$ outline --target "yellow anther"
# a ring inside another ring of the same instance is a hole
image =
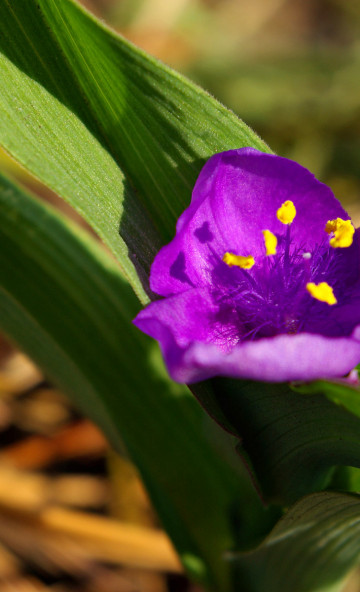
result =
[[[330,220],[326,223],[325,230],[328,234],[329,234],[336,231],[337,227],[338,221],[343,220],[339,218],[338,219]]]
[[[330,245],[335,248],[343,248],[351,246],[353,241],[353,237],[355,230],[352,224],[351,220],[344,220],[340,218],[336,218],[338,219],[328,221],[325,227],[325,229],[328,234],[333,233],[334,235],[330,240]]]
[[[263,233],[266,250],[266,255],[268,256],[277,254],[276,253],[277,242],[277,238],[271,231],[267,230],[263,230],[262,233]]]
[[[227,251],[224,255],[222,260],[230,267],[237,266],[243,269],[251,269],[255,263],[254,257],[250,255],[251,256],[242,256],[233,254]]]
[[[287,225],[292,223],[296,215],[296,209],[293,202],[289,200],[286,200],[277,211],[276,215],[277,215],[278,220],[282,223]]]
[[[333,290],[331,286],[325,282],[322,282],[317,285],[317,284],[311,282],[306,284],[306,289],[311,295],[311,296],[320,301],[328,304],[333,305],[337,303],[337,299],[334,295]]]

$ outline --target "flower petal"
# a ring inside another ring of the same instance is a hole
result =
[[[326,338],[320,335],[304,333],[293,335],[281,335],[252,342],[248,341],[238,345],[229,354],[224,354],[216,346],[196,343],[182,355],[182,368],[178,362],[178,372],[173,374],[173,379],[188,382],[195,382],[217,375],[239,378],[273,382],[298,381],[305,381],[323,378],[332,378],[344,376],[353,369],[360,359],[360,339],[353,337]]]
[[[329,188],[317,181],[311,173],[293,161],[247,148],[215,154],[203,168],[194,189],[190,206],[179,219],[175,239],[160,251],[152,265],[150,285],[153,291],[168,298],[152,303],[133,321],[143,331],[159,341],[171,376],[179,382],[194,382],[217,375],[277,382],[342,377],[360,361],[360,240],[358,230],[351,246],[341,249],[331,249],[325,228],[329,220],[349,220],[348,216]],[[305,284],[328,286],[335,296],[333,306],[306,295]],[[264,230],[267,237],[272,236],[279,248],[269,256],[269,248],[264,239]],[[285,206],[292,209],[289,216],[278,215]]]
[[[185,383],[192,383],[218,375],[247,379],[275,382],[341,377],[348,373],[360,360],[360,324],[349,337],[326,337],[317,334],[301,333],[294,335],[283,334],[278,336],[251,341],[245,341],[234,345],[229,337],[228,347],[224,347],[224,335],[219,334],[211,321],[216,310],[208,290],[190,290],[183,294],[152,303],[139,314],[134,321],[135,325],[144,332],[159,341],[169,373],[174,380]]]
[[[337,249],[334,253],[331,267],[327,270],[326,277],[321,275],[314,278],[318,282],[326,280],[333,288],[338,304],[330,309],[322,303],[312,299],[311,307],[303,313],[302,331],[321,334],[330,337],[349,336],[356,325],[360,324],[360,278],[359,274],[360,266],[360,230],[356,229],[352,246],[342,249]]]
[[[134,320],[134,324],[144,332],[156,339],[160,339],[162,332],[161,326],[168,327],[173,335],[175,340],[180,347],[187,347],[196,340],[204,342],[211,342],[214,338],[214,331],[210,324],[211,313],[216,313],[217,308],[213,303],[212,299],[207,289],[193,289],[181,294],[151,303],[143,310],[138,315]]]
[[[166,296],[208,284],[211,270],[216,262],[221,260],[226,251],[243,256],[252,255],[255,259],[266,256],[262,233],[264,229],[279,235],[284,234],[284,225],[276,218],[276,212],[285,201],[292,200],[296,209],[296,216],[291,225],[291,238],[295,249],[301,247],[310,251],[317,243],[329,239],[324,229],[328,220],[337,218],[348,219],[348,216],[329,188],[318,181],[307,169],[288,159],[260,152],[250,148],[243,148],[214,155],[202,169],[193,192],[191,204],[178,220],[176,236],[171,243],[163,248],[156,257],[151,270],[151,289],[161,295]]]

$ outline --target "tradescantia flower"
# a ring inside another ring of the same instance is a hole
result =
[[[310,172],[293,161],[247,148],[215,154],[205,165],[194,188],[191,204],[179,218],[175,238],[158,253],[152,266],[150,280],[151,290],[165,298],[153,302],[138,315],[134,322],[141,330],[159,341],[170,375],[178,382],[193,382],[218,375],[269,381],[307,380],[323,377],[339,377],[349,372],[360,360],[360,238],[348,216],[329,188],[317,181]]]

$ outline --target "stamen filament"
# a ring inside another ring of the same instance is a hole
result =
[[[288,225],[286,231],[285,243],[284,262],[284,266],[286,270],[290,264],[290,225]]]

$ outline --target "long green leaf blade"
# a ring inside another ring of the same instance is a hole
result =
[[[249,554],[245,554],[236,560],[239,570],[239,576],[246,590],[250,592],[282,592],[286,591],[297,592],[337,592],[341,590],[344,579],[350,570],[360,561],[360,496],[329,492],[324,492],[311,495],[303,499],[290,509],[286,515],[276,526],[269,536],[259,548]]]
[[[0,142],[17,160],[69,202],[82,214],[114,252],[139,296],[145,303],[146,299],[134,269],[134,265],[146,285],[148,270],[156,249],[172,236],[177,217],[190,200],[192,186],[204,160],[217,151],[248,145],[267,151],[266,145],[243,123],[206,93],[182,77],[151,58],[102,25],[71,0],[3,0],[0,8]],[[125,243],[129,249],[129,260]]]
[[[259,483],[259,487],[267,500],[283,505],[294,503],[299,497],[323,488],[329,484],[334,466],[348,466],[360,467],[360,419],[329,400],[321,394],[305,396],[294,392],[285,384],[273,384],[217,378],[204,385],[203,392],[196,390],[200,400],[211,415],[240,438],[239,452],[247,458]]]
[[[245,525],[248,507],[242,506],[244,499],[260,516],[264,513],[249,483],[214,447],[207,435],[210,422],[186,387],[172,384],[164,373],[155,371],[157,350],[154,344],[134,328],[130,322],[138,307],[137,299],[120,274],[117,266],[90,237],[51,208],[26,195],[0,176],[0,327],[39,363],[49,376],[106,432],[117,449],[122,449],[122,441],[139,468],[162,520],[177,547],[184,562],[197,578],[218,590],[228,590],[229,567],[223,559],[224,552],[236,544],[232,521],[235,515]]]
[[[342,406],[358,417],[360,417],[360,391],[359,384],[344,380],[332,381],[319,380],[311,383],[305,383],[293,386],[294,391],[298,393],[309,394],[316,394],[323,393],[330,400],[337,404]]]

